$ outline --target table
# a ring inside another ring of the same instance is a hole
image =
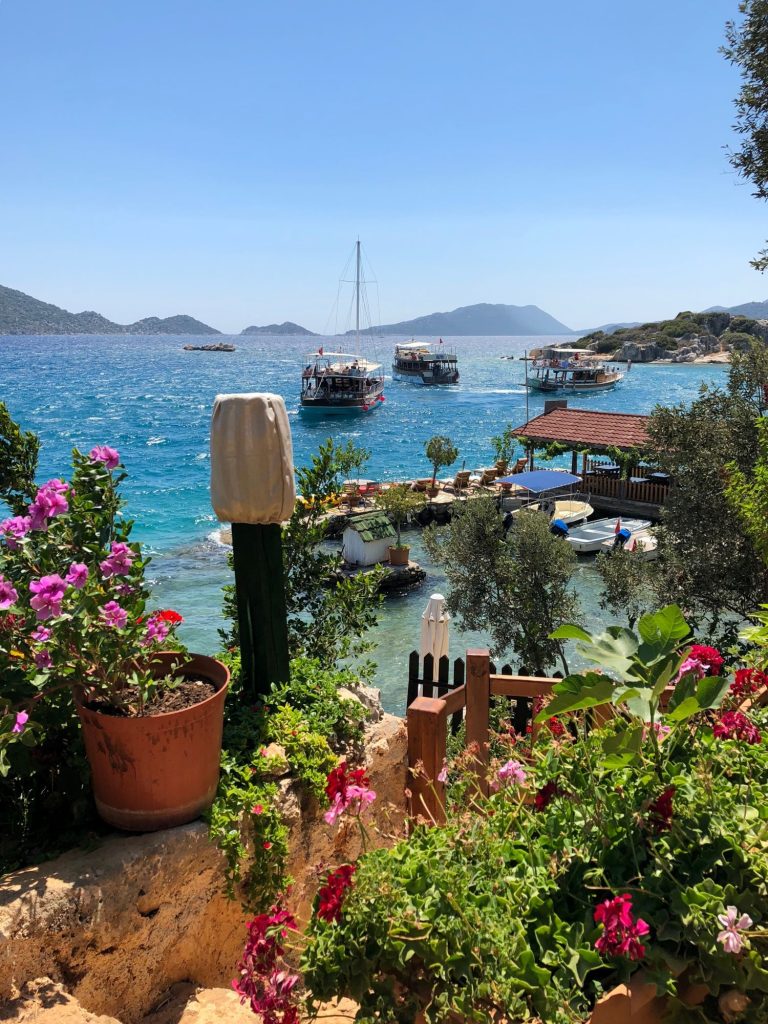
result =
[[[618,477],[620,474],[621,468],[618,464],[612,463],[602,463],[598,464],[594,464],[592,469],[596,474],[605,476]]]

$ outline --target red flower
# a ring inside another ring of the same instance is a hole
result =
[[[537,811],[543,810],[550,804],[554,797],[561,794],[561,790],[556,782],[551,780],[544,785],[535,795],[534,800],[534,806]]]
[[[272,845],[273,845],[271,841],[264,841],[262,845],[265,850],[267,850],[271,849]]]
[[[703,645],[693,645],[689,651],[688,658],[693,659],[706,666],[710,675],[714,676],[718,676],[724,663],[722,655],[714,647]]]
[[[736,671],[734,679],[730,686],[730,695],[737,699],[743,699],[757,692],[768,685],[768,675],[760,670],[753,668],[743,668]]]
[[[299,1016],[295,988],[299,977],[279,968],[278,959],[284,955],[284,948],[281,942],[289,930],[296,930],[296,923],[292,913],[275,905],[268,914],[261,914],[248,924],[248,937],[242,958],[238,965],[238,976],[232,983],[234,989],[241,997],[241,1002],[249,1001],[253,1012],[262,1016],[264,1024],[298,1024]]]
[[[611,957],[622,956],[632,960],[641,960],[645,954],[645,947],[638,939],[650,932],[648,924],[642,919],[635,920],[632,909],[632,897],[627,894],[623,894],[600,904],[594,911],[594,921],[604,926],[603,931],[595,944],[597,951],[602,955]]]
[[[347,891],[353,884],[352,879],[357,867],[353,864],[345,864],[329,873],[326,878],[325,883],[318,893],[318,901],[316,909],[316,916],[321,919],[332,923],[340,919],[343,904]]]
[[[675,785],[670,785],[648,806],[648,815],[646,823],[650,830],[658,834],[667,831],[671,828],[673,813],[673,800],[676,790]]]
[[[743,713],[736,711],[725,711],[713,727],[713,735],[719,739],[736,739],[752,744],[760,743],[762,739],[760,732],[757,728]]]
[[[349,785],[354,785],[364,789],[370,788],[370,783],[364,769],[349,770],[346,760],[342,762],[327,775],[326,794],[332,804],[337,796],[346,801]]]
[[[262,814],[264,809],[262,804],[256,804],[252,807],[251,812],[252,814],[257,816]]]
[[[153,617],[157,620],[165,622],[172,626],[181,624],[183,621],[183,617],[176,611],[169,609],[165,609],[153,613]]]

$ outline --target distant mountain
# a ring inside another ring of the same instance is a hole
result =
[[[96,312],[88,311],[74,314],[54,305],[40,301],[20,291],[0,286],[0,334],[178,334],[209,335],[220,334],[217,330],[189,316],[181,315],[164,318],[150,317],[128,325],[121,325],[110,321]]]
[[[727,312],[733,315],[741,315],[753,319],[768,319],[768,301],[753,301],[730,307],[716,306],[711,307],[703,312]]]
[[[608,335],[615,333],[618,330],[631,328],[635,328],[641,326],[641,322],[623,322],[619,323],[612,323],[603,325],[599,327],[580,330],[575,333],[584,334],[591,334],[599,332]]]
[[[315,333],[292,322],[287,321],[281,324],[273,324],[265,326],[250,326],[241,331],[241,335],[290,335],[317,336]]]
[[[534,305],[520,306],[482,303],[456,309],[450,312],[435,313],[407,321],[370,328],[364,333],[405,335],[462,336],[566,335],[575,333],[565,325]]]

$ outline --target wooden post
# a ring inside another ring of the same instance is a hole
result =
[[[577,475],[577,459],[578,455],[575,449],[572,451],[571,466],[571,471],[572,475]]]
[[[468,649],[467,654],[466,679],[466,735],[468,748],[474,746],[475,770],[478,791],[483,795],[488,795],[487,767],[489,756],[490,655],[487,649]]]
[[[438,823],[445,822],[445,785],[437,779],[446,757],[447,715],[445,703],[437,698],[416,697],[407,711],[408,754],[409,772],[408,788],[411,794],[409,802],[409,812],[412,818],[426,818]]]
[[[232,544],[241,656],[243,688],[252,698],[268,694],[273,683],[283,683],[289,681],[289,660],[282,552],[281,526],[274,524],[254,524],[232,523]]]

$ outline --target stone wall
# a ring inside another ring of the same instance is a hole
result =
[[[183,981],[206,987],[228,986],[243,946],[247,916],[237,902],[228,901],[223,891],[223,857],[208,839],[205,823],[196,822],[179,828],[137,836],[116,835],[91,852],[73,851],[51,861],[0,879],[0,1019],[18,1019],[29,1000],[29,986],[35,979],[49,978],[90,1013],[114,1018],[124,1024],[138,1024],[172,986]],[[333,829],[325,824],[316,803],[302,803],[297,788],[289,782],[283,784],[285,810],[290,829],[288,873],[295,878],[291,901],[300,917],[306,917],[314,893],[317,864],[333,865],[356,858],[360,851],[360,834],[354,822]],[[372,808],[375,841],[381,843],[401,832],[407,759],[405,724],[394,716],[382,715],[368,727],[365,758],[373,787],[379,797]],[[26,1000],[19,995],[26,985]]]

